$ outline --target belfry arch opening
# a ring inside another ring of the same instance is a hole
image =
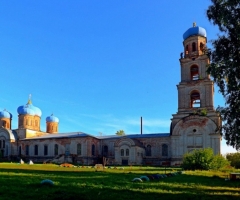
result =
[[[191,65],[190,72],[191,76],[191,80],[198,80],[199,78],[199,69],[197,65],[193,65],[192,67]]]
[[[192,44],[192,52],[195,52],[196,50],[196,43],[194,41]]]
[[[185,55],[188,55],[189,50],[188,45],[186,45],[185,50]]]
[[[191,102],[191,106],[190,104],[191,108],[197,108],[201,107],[200,93],[197,91],[193,91],[190,96]]]

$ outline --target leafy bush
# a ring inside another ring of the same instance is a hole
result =
[[[226,155],[227,160],[230,161],[231,166],[236,168],[240,168],[240,153],[239,152],[237,153],[230,153]]]
[[[214,169],[217,170],[225,167],[230,165],[230,162],[221,155],[215,155],[213,158],[212,162],[210,164],[210,169]]]
[[[183,162],[182,166],[184,169],[193,170],[199,169],[200,170],[219,169],[229,165],[229,163],[225,158],[220,155],[214,155],[213,150],[210,148],[205,148],[207,149],[202,149],[194,150],[191,152],[185,154],[183,158]]]

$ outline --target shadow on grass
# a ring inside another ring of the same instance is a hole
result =
[[[114,199],[149,199],[217,199],[239,199],[240,196],[236,188],[240,188],[240,182],[235,182],[226,181],[222,178],[202,176],[184,174],[148,182],[138,183],[130,182],[135,177],[140,177],[142,173],[128,173],[122,172],[117,173],[88,171],[48,171],[25,169],[1,169],[2,174],[0,180],[0,190],[1,200],[4,199],[54,199],[58,200],[65,199]],[[51,187],[39,184],[42,179],[52,179],[55,185]]]

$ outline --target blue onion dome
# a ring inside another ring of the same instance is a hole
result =
[[[207,37],[207,34],[205,29],[201,27],[197,26],[196,27],[196,23],[193,23],[193,27],[190,28],[183,34],[183,38],[184,40],[191,36],[199,35],[200,36]]]
[[[22,115],[26,115],[26,114],[34,116],[35,114],[34,110],[27,105],[21,105],[23,106],[19,106],[17,110],[18,114]]]
[[[35,113],[35,115],[39,116],[40,118],[42,114],[42,113],[40,109],[32,104],[31,100],[29,100],[27,104]]]
[[[52,114],[52,115],[47,117],[46,120],[46,122],[54,122],[59,123],[59,119]]]
[[[12,114],[10,113],[5,109],[2,111],[0,111],[0,118],[12,118]]]
[[[41,117],[42,113],[40,109],[39,108],[34,106],[31,101],[30,99],[29,99],[26,105],[19,106],[17,110],[18,114],[25,115],[25,114],[32,115],[32,116],[37,115],[37,116]]]

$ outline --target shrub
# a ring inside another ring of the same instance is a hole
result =
[[[229,165],[229,163],[225,158],[220,155],[216,155],[214,156],[213,150],[210,148],[205,148],[207,149],[202,149],[194,150],[191,152],[185,154],[183,158],[183,162],[182,167],[185,169],[194,170],[198,169],[200,170],[219,169]]]
[[[210,169],[218,170],[225,167],[230,165],[230,162],[221,155],[215,155],[213,158],[212,162],[210,164]]]
[[[240,168],[240,153],[239,152],[237,153],[230,153],[226,155],[227,160],[230,161],[231,166],[236,168]]]

